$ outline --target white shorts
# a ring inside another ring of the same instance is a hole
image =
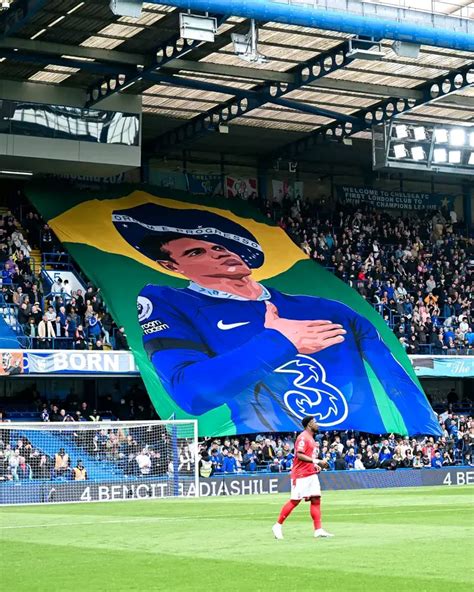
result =
[[[300,500],[306,498],[321,496],[321,491],[319,479],[317,474],[306,477],[300,478],[291,481],[291,500]]]

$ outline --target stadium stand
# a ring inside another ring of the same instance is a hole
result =
[[[464,236],[457,225],[455,212],[436,212],[422,216],[398,217],[369,208],[362,210],[337,204],[329,209],[323,200],[316,208],[309,199],[294,201],[287,198],[280,204],[268,201],[264,204],[265,212],[275,220],[311,258],[332,271],[341,279],[359,291],[386,320],[395,331],[408,354],[472,354],[474,343],[474,304],[471,297],[474,275],[474,241]]]
[[[0,480],[8,481],[41,479],[56,481],[77,479],[74,469],[80,462],[90,480],[106,480],[165,475],[171,470],[162,437],[142,428],[123,429],[106,427],[92,432],[57,434],[47,431],[21,430],[9,432],[0,429]],[[444,435],[436,441],[433,437],[402,438],[393,434],[378,436],[348,432],[322,432],[316,436],[318,459],[328,461],[328,470],[403,469],[441,468],[448,466],[473,466],[474,434],[471,417],[447,411],[439,416]],[[206,477],[216,474],[258,473],[265,472],[278,473],[290,470],[294,454],[295,434],[264,434],[258,435],[221,438],[207,438],[200,444],[199,453],[202,460],[209,462],[212,469]],[[43,420],[74,422],[74,417],[53,405],[43,415]],[[179,470],[185,472],[194,460],[193,453],[185,443],[179,446]]]
[[[0,210],[0,241],[2,272],[2,289],[0,295],[0,339],[5,340],[3,346],[8,348],[8,343],[14,343],[13,347],[48,349],[93,349],[98,351],[111,348],[128,349],[125,332],[115,325],[100,296],[100,291],[89,284],[85,290],[79,289],[72,291],[66,279],[62,280],[61,273],[70,272],[79,276],[69,257],[49,227],[27,203],[20,190],[17,191],[18,199],[15,210],[16,217],[11,210]],[[54,280],[51,275],[50,270],[54,270]]]
[[[456,222],[456,212],[439,211],[422,216],[395,216],[372,209],[361,210],[339,204],[329,207],[324,200],[299,199],[295,201],[286,196],[281,202],[257,202],[257,206],[283,228],[307,255],[359,291],[385,319],[409,354],[445,354],[468,355],[474,353],[474,304],[470,296],[474,279],[474,241],[464,236],[461,228]],[[58,349],[71,348],[100,350],[105,348],[128,349],[123,329],[119,331],[101,299],[100,291],[90,286],[85,294],[67,289],[60,278],[52,284],[45,268],[73,269],[69,257],[48,226],[44,224],[37,213],[29,209],[20,221],[26,228],[27,241],[23,238],[21,226],[9,212],[4,213],[3,283],[2,294],[3,316],[16,332],[23,346]],[[30,245],[39,243],[43,251],[40,268],[37,255],[34,259]],[[32,269],[40,269],[36,276]]]
[[[474,2],[468,0],[236,0],[232,2],[191,0],[0,0],[0,486],[2,591],[51,590],[97,592],[107,587],[117,591],[305,590],[317,584],[327,591],[470,591],[472,587],[472,489],[474,472]],[[282,523],[304,498],[284,530]]]

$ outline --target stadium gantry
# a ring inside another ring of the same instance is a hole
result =
[[[288,5],[262,0],[245,5],[237,2],[112,2],[118,13],[122,4],[140,11],[140,17],[114,16],[107,2],[60,0],[14,2],[0,17],[0,79],[56,86],[56,100],[88,108],[107,108],[107,104],[126,109],[138,95],[142,100],[144,157],[181,155],[183,150],[204,151],[258,157],[260,162],[271,162],[280,158],[314,161],[320,139],[339,141],[369,137],[372,124],[415,116],[419,121],[435,120],[446,123],[472,121],[474,106],[473,42],[472,3],[461,0],[429,3],[385,2],[371,3],[351,2],[343,19],[331,19],[342,4],[336,0],[316,2],[312,8],[295,1]],[[179,14],[184,7],[215,17],[216,32],[214,42],[185,39],[180,34]],[[233,35],[246,35],[252,23],[248,17],[258,19],[258,53],[244,62],[235,52]],[[373,16],[379,17],[384,26],[373,26]]]

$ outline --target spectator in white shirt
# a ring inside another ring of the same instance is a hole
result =
[[[146,449],[143,449],[140,454],[137,455],[136,459],[141,475],[149,475],[151,471],[151,459]]]
[[[56,319],[57,314],[53,307],[54,306],[49,306],[44,316],[47,318],[45,320],[49,322],[54,322]]]
[[[70,298],[72,293],[72,290],[68,280],[66,279],[65,279],[62,286],[63,292],[63,294]]]
[[[54,295],[58,295],[62,293],[63,291],[63,286],[62,281],[60,277],[56,277],[54,281],[51,286],[51,293]]]
[[[407,296],[407,291],[402,282],[400,282],[394,293],[395,294],[395,298],[397,301],[400,300],[405,300]]]
[[[426,280],[426,285],[428,292],[432,292],[436,287],[436,283],[432,274],[429,278],[430,279]]]
[[[461,333],[464,334],[469,331],[469,325],[466,317],[462,317],[460,320],[459,328]]]

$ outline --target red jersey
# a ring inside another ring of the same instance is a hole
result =
[[[316,444],[313,436],[309,432],[305,430],[297,437],[295,444],[295,455],[291,471],[291,478],[296,479],[310,476],[317,473],[313,463],[304,461],[298,459],[297,454],[299,452],[312,458],[316,458],[315,452]]]

